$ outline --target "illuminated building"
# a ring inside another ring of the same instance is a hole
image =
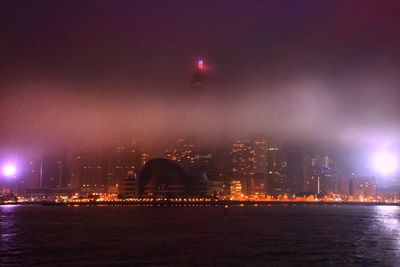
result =
[[[254,177],[250,181],[248,188],[251,194],[262,193],[266,193],[267,189],[267,181],[266,179],[267,165],[266,150],[267,146],[265,140],[260,139],[253,141],[254,157]]]
[[[310,155],[305,155],[304,160],[304,190],[311,193],[316,194],[322,193],[327,194],[332,194],[339,193],[340,189],[340,183],[339,176],[335,170],[335,165],[331,157],[330,157],[325,153],[315,151]]]
[[[266,144],[264,140],[237,139],[232,145],[232,170],[233,178],[240,180],[243,188],[243,193],[251,195],[258,193],[266,193],[266,171],[267,167],[266,150]]]
[[[182,138],[177,140],[177,145],[166,149],[165,154],[165,158],[176,162],[186,170],[190,170],[191,169],[200,167],[207,166],[213,161],[213,153],[205,153],[201,151],[192,143],[186,139]]]
[[[377,194],[376,183],[375,177],[361,177],[351,176],[349,177],[345,177],[342,182],[341,192],[343,195],[352,196],[356,198],[361,198],[376,197]]]
[[[199,151],[195,151],[194,154],[194,160],[193,164],[198,167],[205,166],[206,166],[210,165],[213,161],[214,157],[212,153],[204,153]]]
[[[333,160],[325,154],[324,158],[324,162],[323,166],[320,170],[319,176],[320,192],[331,194],[339,193],[340,189],[340,182],[339,177],[335,170],[335,166]]]
[[[150,159],[151,158],[149,153],[146,153],[142,152],[141,159],[141,161],[140,168],[144,166]]]
[[[215,181],[211,180],[208,182],[208,186],[207,195],[216,197],[220,197],[229,196],[230,194],[230,183],[226,181]]]
[[[124,197],[135,197],[139,195],[139,181],[136,173],[132,170],[130,170],[127,177],[126,178],[121,180],[118,189],[118,193]]]
[[[320,193],[320,189],[318,172],[317,161],[315,155],[305,155],[304,160],[304,174],[305,172],[304,181],[304,191],[307,192],[314,194],[314,195]]]
[[[254,177],[255,159],[255,152],[253,148],[250,140],[246,139],[237,139],[232,145],[232,171],[233,179],[241,181],[242,189],[243,193],[247,194],[249,190],[248,191],[248,187]]]
[[[232,180],[230,183],[230,196],[236,198],[240,198],[243,194],[241,181],[237,180]]]
[[[286,173],[287,175],[287,163],[285,154],[280,147],[276,145],[266,147],[267,167],[268,193],[272,195],[282,195],[288,193],[287,178]]]
[[[264,174],[266,173],[267,165],[266,152],[267,146],[265,140],[260,139],[262,140],[254,140],[253,142],[254,156],[255,159],[254,164],[254,172],[255,174],[259,173]]]
[[[186,139],[182,138],[177,140],[177,145],[166,150],[166,159],[168,159],[176,162],[185,167],[188,166],[192,165],[195,161],[194,148],[194,144],[190,143],[189,143]]]

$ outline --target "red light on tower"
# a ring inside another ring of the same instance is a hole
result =
[[[199,70],[203,70],[205,68],[204,63],[204,61],[203,60],[199,60],[197,64]]]
[[[192,78],[192,84],[199,88],[203,86],[205,82],[207,70],[207,66],[205,64],[204,60],[200,59],[201,60],[197,60],[196,65],[196,70]]]

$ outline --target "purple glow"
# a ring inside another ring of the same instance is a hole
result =
[[[2,169],[2,174],[7,177],[11,177],[16,175],[17,169],[15,164],[7,163],[9,164],[4,165]]]
[[[398,167],[398,160],[397,155],[389,151],[383,150],[381,150],[376,153],[372,160],[372,164],[375,169],[382,174],[387,175],[393,174],[397,169]]]

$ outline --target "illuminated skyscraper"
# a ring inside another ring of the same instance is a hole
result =
[[[266,148],[267,166],[268,193],[272,195],[283,195],[288,193],[288,189],[287,172],[287,164],[286,155],[280,146],[275,145],[271,145]]]
[[[265,152],[266,145],[264,140],[237,139],[232,145],[232,170],[233,178],[241,181],[243,192],[250,195],[257,194],[262,194],[266,192],[266,176],[265,178],[267,164]]]
[[[339,176],[336,172],[335,164],[332,158],[327,155],[327,153],[323,153],[318,151],[314,151],[309,154],[304,156],[304,190],[311,193],[316,194],[320,193],[329,194],[334,194],[340,192],[340,183]]]
[[[233,179],[240,181],[242,190],[243,193],[248,194],[248,186],[252,178],[254,178],[254,171],[255,163],[254,165],[255,157],[255,152],[251,145],[250,140],[246,139],[237,139],[232,145],[232,169]]]

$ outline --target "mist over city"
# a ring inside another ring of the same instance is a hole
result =
[[[396,266],[400,261],[400,126],[400,2],[395,0],[299,0],[203,1],[157,0],[25,1],[16,0],[0,2],[0,266],[133,266],[337,266]]]
[[[3,5],[1,17],[5,42],[2,49],[1,98],[2,143],[7,146],[26,146],[41,147],[49,144],[80,143],[101,144],[122,135],[131,135],[148,144],[153,144],[161,139],[172,140],[182,136],[196,136],[204,142],[253,135],[301,140],[306,139],[348,145],[361,145],[387,138],[397,142],[399,130],[397,125],[399,76],[398,29],[400,20],[393,8],[395,2],[380,3],[370,2],[359,6],[363,1],[324,3],[312,0],[307,3],[259,2],[249,5],[235,1],[227,9],[224,3],[208,5],[197,3],[130,3],[122,1],[112,5],[101,1],[96,7],[78,2],[53,4],[45,1],[40,3],[16,3]],[[203,88],[195,88],[190,84],[198,59],[204,59],[207,66],[207,82]],[[351,11],[355,8],[359,9],[357,19]],[[287,14],[287,20],[280,19],[282,13]],[[186,23],[176,23],[177,17]]]

